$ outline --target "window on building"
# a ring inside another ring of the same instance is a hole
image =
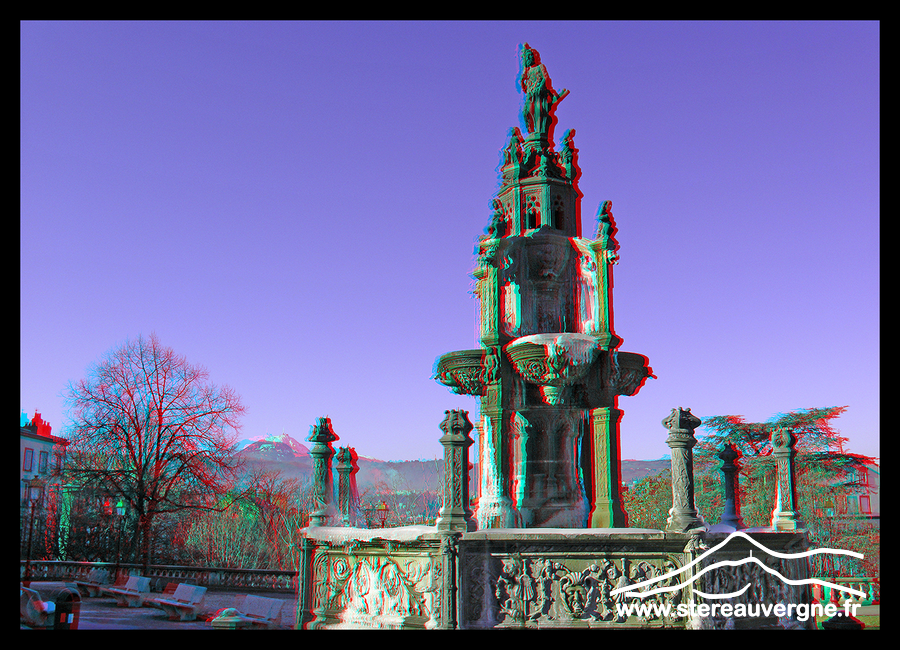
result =
[[[38,472],[42,474],[46,474],[48,470],[48,465],[49,457],[48,452],[42,450],[39,454],[39,467]]]
[[[859,514],[859,506],[858,497],[855,495],[849,495],[847,498],[847,510],[848,514]]]
[[[33,471],[33,449],[29,448],[25,448],[24,455],[23,470],[28,472]]]
[[[860,512],[864,514],[871,514],[870,497],[867,495],[861,495],[859,498],[859,504]]]

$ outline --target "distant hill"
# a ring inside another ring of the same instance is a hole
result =
[[[394,491],[436,491],[440,489],[443,470],[443,460],[386,461],[362,457],[357,459],[356,483],[360,494],[383,485]],[[258,440],[246,440],[239,443],[239,455],[251,466],[270,471],[278,471],[287,479],[294,479],[307,483],[312,475],[313,464],[307,447],[287,434],[283,433]],[[657,474],[670,467],[670,460],[629,460],[622,460],[622,481],[628,485],[645,477]]]
[[[671,468],[671,462],[669,459],[651,460],[636,460],[629,459],[621,461],[621,481],[630,486],[636,481],[640,480],[647,477],[656,475],[663,471]]]

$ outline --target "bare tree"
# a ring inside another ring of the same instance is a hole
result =
[[[150,561],[152,523],[157,515],[193,508],[216,508],[216,496],[233,483],[237,467],[234,453],[236,438],[244,408],[237,394],[227,386],[219,387],[210,382],[206,368],[191,364],[151,335],[126,342],[103,357],[84,379],[69,386],[67,400],[72,412],[70,452],[67,461],[67,477],[76,487],[95,488],[124,499],[136,517],[145,572]]]

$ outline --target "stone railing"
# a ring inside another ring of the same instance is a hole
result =
[[[213,589],[289,593],[297,593],[297,571],[251,569],[213,568],[166,565],[150,565],[147,576],[154,579],[154,584],[164,588],[166,583],[183,581]],[[31,579],[36,581],[45,580],[78,580],[85,579],[91,570],[97,568],[114,569],[115,565],[111,563],[59,561],[39,561],[31,560]],[[141,571],[141,564],[119,564],[119,570],[137,576]],[[24,577],[25,564],[23,560],[19,573]]]
[[[847,601],[863,605],[870,605],[880,602],[880,580],[876,577],[819,577],[824,582],[831,582],[841,586],[846,586],[863,592],[868,595],[863,598],[826,586],[817,584],[813,585],[813,595],[820,603],[835,602],[842,606]]]

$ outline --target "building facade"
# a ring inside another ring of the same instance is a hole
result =
[[[42,418],[37,410],[31,418],[23,411],[20,420],[20,546],[23,556],[38,556],[55,555],[57,545],[59,512],[62,494],[60,469],[63,465],[68,441],[52,434],[52,426]]]

